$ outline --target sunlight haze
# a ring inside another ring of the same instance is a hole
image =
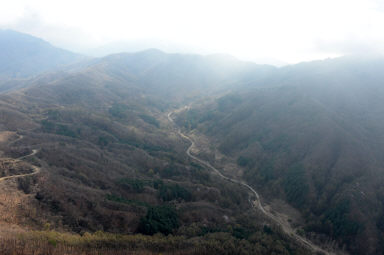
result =
[[[383,49],[384,35],[380,32],[384,24],[383,5],[378,1],[365,1],[361,0],[349,1],[344,0],[306,1],[302,0],[286,1],[281,0],[263,1],[189,1],[164,0],[122,1],[118,0],[106,1],[48,1],[40,0],[32,1],[2,1],[0,12],[0,28],[16,30],[40,37],[57,46],[82,53],[92,52],[92,49],[115,43],[136,42],[146,41],[149,47],[153,41],[161,41],[169,46],[163,49],[170,52],[215,53],[227,53],[246,60],[273,59],[284,62],[292,63],[350,54],[381,53]],[[153,47],[159,45],[153,42]]]

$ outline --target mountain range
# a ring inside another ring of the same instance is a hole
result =
[[[191,254],[314,254],[313,247],[322,247],[320,252],[331,254],[381,254],[384,250],[384,195],[383,182],[384,118],[383,56],[363,57],[349,56],[282,67],[255,64],[224,55],[168,54],[155,49],[132,53],[119,53],[100,58],[88,58],[56,48],[39,39],[12,31],[1,31],[0,36],[0,55],[4,57],[0,63],[0,148],[4,159],[19,159],[42,170],[35,174],[29,169],[14,170],[33,175],[0,181],[0,188],[5,197],[0,209],[1,215],[16,215],[1,221],[23,227],[22,233],[34,241],[27,229],[50,229],[82,236],[87,232],[103,235],[118,234],[135,240],[132,247],[139,247],[140,233],[153,237],[137,251]],[[277,223],[250,203],[252,195],[246,187],[217,175],[203,162],[207,162],[228,178],[248,184],[259,193],[263,208],[280,219]],[[172,250],[172,235],[180,239],[179,248]],[[127,248],[106,238],[105,246]],[[79,246],[57,240],[63,249]],[[202,161],[194,160],[185,152],[190,152]],[[183,135],[194,141],[193,147]],[[287,234],[287,226],[296,234]],[[22,200],[22,206],[12,206]],[[4,171],[4,175],[10,175],[11,171]]]
[[[41,73],[43,72],[56,70],[67,65],[73,64],[81,60],[86,57],[53,46],[44,40],[38,38],[11,30],[0,30],[0,76],[4,78],[23,78]]]

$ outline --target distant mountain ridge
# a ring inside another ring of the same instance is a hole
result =
[[[169,54],[156,49],[149,49],[144,51],[133,53],[123,53],[110,55],[95,61],[90,67],[91,69],[124,79],[127,79],[140,85],[141,88],[174,97],[187,97],[215,90],[226,89],[240,82],[246,82],[256,76],[263,77],[276,69],[275,67],[266,65],[258,65],[251,62],[242,61],[227,55],[209,55],[205,56],[193,54]]]
[[[92,49],[88,49],[82,52],[86,55],[97,57],[102,57],[114,54],[118,54],[124,52],[128,52],[132,53],[135,52],[144,51],[148,49],[155,48],[170,54],[174,53],[204,55],[217,54],[218,52],[213,49],[203,49],[200,47],[196,47],[189,45],[178,43],[171,42],[159,39],[138,39],[140,40],[118,41],[109,43]],[[264,57],[256,57],[248,60],[257,64],[264,65],[272,65],[278,67],[287,65],[288,63],[281,61],[277,59]]]
[[[30,35],[10,30],[0,30],[0,77],[11,78],[23,78],[48,71],[52,71],[67,65],[72,64],[84,58],[82,55],[73,53],[69,51],[52,46],[51,44],[43,40]]]

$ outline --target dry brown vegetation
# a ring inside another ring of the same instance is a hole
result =
[[[0,250],[1,254],[10,254],[25,255],[29,254],[44,255],[56,255],[71,254],[75,255],[86,254],[92,255],[105,254],[109,255],[130,254],[176,254],[174,255],[210,254],[290,254],[282,244],[271,239],[266,239],[259,243],[255,243],[244,240],[237,240],[227,233],[214,233],[201,237],[189,238],[185,236],[165,236],[158,234],[153,236],[137,235],[122,235],[106,233],[100,231],[93,234],[85,233],[81,236],[75,234],[61,233],[53,231],[34,231],[30,232],[21,232],[17,236],[1,238]],[[273,248],[266,248],[265,245],[273,244]],[[301,254],[302,250],[295,254]],[[254,238],[261,238],[256,236]]]
[[[167,121],[166,112],[172,108],[198,101],[198,105],[181,115],[178,122],[188,130],[197,129],[208,138],[202,144],[219,150],[221,154],[203,150],[199,157],[217,165],[215,155],[228,158],[232,164],[226,173],[245,180],[262,192],[264,198],[278,198],[288,202],[302,213],[305,226],[299,233],[327,243],[348,247],[351,252],[374,254],[384,251],[383,199],[382,176],[383,127],[382,104],[383,89],[377,83],[382,77],[365,80],[371,73],[362,71],[357,75],[349,69],[341,70],[338,62],[311,63],[307,76],[301,76],[302,66],[278,70],[235,62],[235,70],[217,64],[211,57],[168,55],[155,50],[135,54],[120,54],[97,60],[76,71],[42,75],[22,84],[24,89],[0,95],[0,150],[3,163],[0,174],[11,175],[28,171],[28,165],[40,166],[42,171],[35,175],[1,182],[0,209],[2,221],[41,231],[48,226],[58,232],[28,232],[21,236],[4,239],[4,254],[13,250],[40,253],[45,250],[54,254],[98,252],[117,254],[124,248],[138,253],[209,254],[302,254],[309,253],[251,208],[247,189],[219,178],[184,154],[188,143],[180,138]],[[233,85],[245,89],[204,103],[203,96],[217,88]],[[34,148],[38,153],[15,164],[10,160],[29,154]],[[265,89],[243,88],[252,83],[272,86]],[[154,234],[159,232],[170,235],[141,236],[136,233]],[[368,81],[375,94],[367,91],[365,85]],[[339,71],[343,75],[333,79]]]
[[[263,216],[256,213],[249,202],[247,189],[216,177],[207,169],[189,159],[185,153],[188,144],[177,135],[166,118],[166,111],[176,102],[163,97],[158,93],[162,88],[158,87],[146,76],[141,76],[141,72],[133,74],[119,72],[120,66],[113,66],[115,59],[106,59],[105,63],[73,73],[42,76],[31,80],[30,87],[0,97],[1,129],[14,132],[0,146],[3,158],[19,158],[35,150],[39,151],[32,156],[23,158],[21,164],[38,166],[42,171],[35,175],[17,178],[1,182],[3,203],[0,207],[3,222],[15,224],[29,230],[18,235],[5,234],[1,254],[10,254],[14,251],[24,254],[149,254],[155,253],[188,254],[286,254],[293,252],[306,255],[308,251],[273,227]],[[208,82],[195,76],[191,84],[185,84],[171,96],[183,100],[178,97],[189,89],[189,85]],[[190,58],[197,69],[204,58]],[[59,232],[28,232],[32,230],[43,230],[49,228]],[[179,63],[179,57],[172,57],[169,61]],[[165,68],[161,60],[158,73]],[[200,91],[196,91],[185,97],[196,96]],[[220,74],[215,80],[222,79],[226,74]],[[143,232],[149,236],[137,235]],[[165,236],[154,233],[170,234]],[[9,171],[4,174],[14,174]]]

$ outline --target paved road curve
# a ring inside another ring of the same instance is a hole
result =
[[[15,175],[3,177],[0,178],[0,181],[2,181],[10,179],[22,177],[35,175],[39,173],[41,170],[41,168],[34,165],[31,165],[32,169],[33,167],[33,172],[31,173]],[[24,159],[28,157],[30,157],[34,155],[39,151],[35,149],[33,149],[31,153],[27,155],[14,159],[14,162],[20,162]],[[9,143],[10,144],[15,143],[15,142],[20,140],[24,138],[22,137],[24,136],[20,135],[19,138]]]
[[[302,244],[306,247],[315,252],[319,252],[323,254],[329,254],[327,255],[335,254],[324,250],[318,246],[314,244],[305,238],[297,234],[293,228],[287,223],[282,220],[265,209],[261,203],[259,194],[250,186],[244,182],[224,176],[219,170],[214,167],[208,162],[201,159],[191,154],[191,150],[195,145],[194,141],[189,137],[181,132],[181,128],[177,128],[177,133],[183,138],[189,141],[192,144],[187,148],[186,154],[191,158],[214,171],[217,175],[226,180],[235,183],[239,184],[245,187],[255,196],[255,200],[251,201],[252,205],[259,210],[265,215],[276,223],[282,227],[283,231]],[[175,111],[170,111],[167,116],[169,121],[175,126],[177,126],[171,117],[171,116]]]

